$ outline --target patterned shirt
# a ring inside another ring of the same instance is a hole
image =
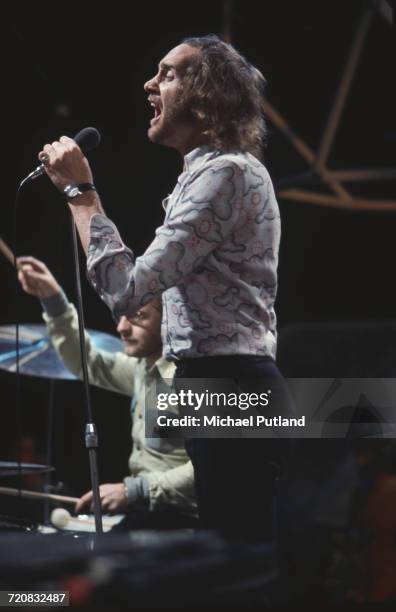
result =
[[[277,269],[280,234],[280,215],[272,183],[266,168],[249,153],[221,153],[204,145],[190,152],[184,159],[184,168],[171,195],[165,201],[166,213],[163,225],[157,229],[154,240],[142,256],[135,259],[131,250],[124,245],[115,225],[104,215],[96,214],[91,218],[88,257],[88,278],[115,315],[131,314],[155,296],[162,293],[163,308],[162,333],[165,357],[172,359],[191,357],[240,354],[276,356],[276,318],[274,308],[277,286]]]

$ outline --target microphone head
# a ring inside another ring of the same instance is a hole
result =
[[[84,153],[86,153],[92,150],[98,146],[101,140],[101,137],[99,132],[96,128],[92,127],[86,127],[77,133],[74,137],[75,142],[76,142]]]
[[[71,517],[71,515],[66,509],[62,508],[55,508],[51,513],[50,519],[52,524],[59,529],[65,528],[67,524]]]

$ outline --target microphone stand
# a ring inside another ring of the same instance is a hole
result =
[[[89,455],[91,485],[93,493],[93,502],[96,533],[101,535],[103,531],[102,516],[100,499],[98,469],[97,460],[98,438],[96,427],[93,421],[89,383],[86,351],[85,342],[85,329],[82,302],[81,281],[78,250],[78,245],[76,227],[73,217],[70,212],[73,249],[73,255],[75,270],[75,274],[77,301],[77,307],[79,331],[80,349],[83,379],[85,395],[85,404],[87,421],[85,431],[85,445]]]
[[[80,349],[85,399],[86,416],[87,420],[85,432],[85,445],[89,453],[89,457],[91,484],[93,495],[93,502],[96,533],[103,533],[102,517],[100,500],[98,470],[97,461],[98,437],[95,424],[93,422],[89,384],[86,352],[85,345],[85,331],[82,302],[81,282],[78,251],[78,243],[75,223],[70,212],[71,218],[71,224],[76,287]],[[79,145],[84,153],[88,152],[99,144],[101,137],[97,129],[92,127],[87,127],[80,131],[74,138],[75,142]],[[16,227],[16,214],[18,198],[21,190],[26,184],[44,174],[45,174],[45,167],[43,159],[42,163],[32,172],[22,180],[18,188],[15,203],[15,229]],[[19,374],[19,347],[18,326],[16,333],[17,349],[17,374]]]

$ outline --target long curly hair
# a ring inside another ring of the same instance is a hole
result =
[[[197,59],[190,65],[184,76],[183,101],[188,107],[193,116],[202,123],[210,144],[215,148],[224,152],[239,151],[249,152],[261,159],[266,133],[266,124],[263,112],[263,101],[266,82],[262,73],[245,59],[233,46],[222,41],[218,36],[212,34],[204,37],[191,37],[183,39],[182,43],[201,49]]]

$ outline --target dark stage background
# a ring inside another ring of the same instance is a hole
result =
[[[90,157],[96,180],[106,210],[137,255],[144,251],[162,218],[161,199],[171,191],[182,164],[176,152],[150,144],[145,137],[151,113],[142,84],[155,73],[157,61],[184,36],[224,31],[223,1],[191,3],[62,3],[18,4],[3,18],[2,131],[2,216],[0,234],[10,245],[13,241],[13,200],[18,181],[36,165],[36,156],[42,145],[64,134],[73,135],[88,124],[99,128],[103,143]],[[351,212],[280,200],[283,231],[280,258],[277,310],[280,331],[297,322],[393,320],[396,312],[395,243],[396,212]],[[360,17],[364,1],[297,1],[232,2],[232,29],[234,45],[262,70],[268,81],[268,98],[313,149],[317,149]],[[372,22],[330,158],[331,168],[391,167],[394,161],[395,136],[393,42],[390,27],[376,14]],[[37,256],[49,265],[73,301],[74,287],[67,206],[47,179],[41,179],[26,188],[20,200],[17,218],[17,253]],[[0,372],[1,423],[0,430],[0,460],[15,459],[18,432],[32,439],[33,449],[23,454],[28,461],[44,458],[49,381],[33,378],[21,379],[21,408],[15,409],[16,376]],[[55,389],[56,414],[54,448],[55,481],[62,480],[77,495],[88,487],[88,462],[83,449],[82,385],[77,382],[57,382]],[[95,389],[93,403],[101,441],[99,464],[101,482],[114,481],[126,474],[130,440],[128,399]],[[14,274],[6,259],[0,258],[1,289],[0,324],[41,322],[41,308],[33,298],[14,292]],[[284,136],[270,122],[266,162],[274,181],[307,169]],[[83,278],[86,326],[113,333],[112,317]],[[352,192],[363,197],[391,198],[395,183],[364,183],[351,186]]]

